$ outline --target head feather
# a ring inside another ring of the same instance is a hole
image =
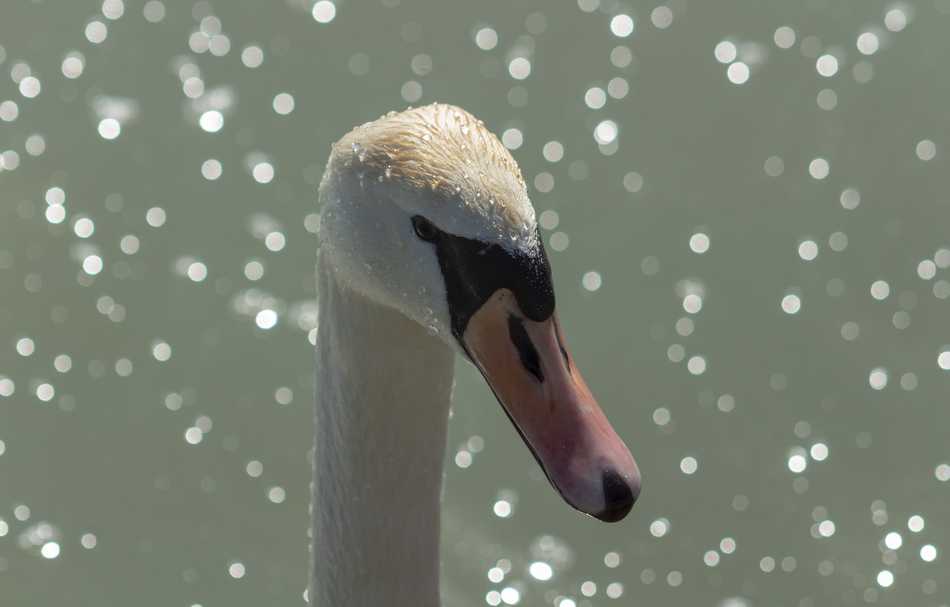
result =
[[[483,122],[461,108],[445,104],[435,103],[430,105],[387,114],[378,119],[355,128],[333,145],[329,168],[344,169],[358,173],[360,178],[393,183],[415,191],[434,193],[441,202],[461,204],[490,220],[518,233],[534,229],[535,219],[521,171],[509,152]]]

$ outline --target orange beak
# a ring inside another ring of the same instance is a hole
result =
[[[567,349],[555,314],[540,322],[526,319],[510,289],[499,289],[470,318],[462,338],[463,346],[490,386],[554,487],[573,508],[608,522],[620,521],[629,512],[640,492],[640,471],[629,450],[613,429],[576,367]]]

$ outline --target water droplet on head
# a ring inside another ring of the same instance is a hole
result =
[[[353,141],[352,146],[352,152],[357,156],[358,161],[362,163],[365,159],[366,155],[365,151],[359,143]]]

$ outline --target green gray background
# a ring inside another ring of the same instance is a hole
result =
[[[167,2],[161,22],[145,20],[142,1],[5,1],[0,9],[0,100],[17,103],[0,123],[0,454],[0,604],[142,606],[302,605],[308,570],[307,540],[311,431],[316,190],[330,144],[353,126],[409,102],[451,101],[478,115],[496,133],[519,128],[524,144],[515,151],[537,210],[556,210],[559,225],[546,231],[563,324],[586,379],[640,463],[645,483],[640,503],[623,523],[609,527],[575,513],[558,499],[474,369],[459,363],[445,488],[443,585],[446,605],[605,605],[944,605],[950,601],[945,550],[950,550],[948,409],[950,323],[950,233],[946,146],[950,100],[950,3],[856,1],[672,2],[663,9],[647,2],[507,2],[339,1],[332,22],[315,21],[310,1]],[[226,86],[233,100],[219,132],[205,132],[179,75],[184,63],[196,65],[206,92]],[[113,141],[98,134],[104,97],[131,99],[136,110]],[[725,39],[752,68],[748,83],[733,84],[713,51]],[[193,32],[216,30],[215,15],[231,46],[221,57],[189,48]],[[630,91],[595,110],[584,103],[586,91],[625,78]],[[65,221],[48,221],[48,190],[65,192]],[[599,147],[593,131],[605,119],[618,124],[616,143]],[[73,50],[83,54],[82,75],[65,78],[62,61]],[[623,12],[635,20],[629,38],[611,33],[611,18]],[[35,98],[20,93],[25,64],[43,88]],[[865,56],[855,44],[862,32],[875,32],[881,48]],[[257,183],[250,167],[266,159],[275,168],[272,182]],[[531,74],[516,81],[507,68],[514,57],[529,58]],[[240,58],[249,44],[263,48],[263,63],[252,70]],[[271,105],[281,91],[294,95],[294,111],[280,116]],[[498,33],[496,48],[480,50],[475,33],[488,26]],[[94,45],[83,32],[94,19],[107,26],[108,37]],[[536,560],[553,565],[553,579],[538,581],[527,569]],[[261,330],[254,321],[264,307],[278,312],[277,326]],[[795,30],[794,46],[783,50],[773,39],[781,25]],[[564,159],[550,163],[541,152],[549,140],[563,144]],[[216,181],[202,177],[202,162],[218,159],[224,171]],[[824,77],[815,67],[826,53],[837,58],[838,72]],[[815,158],[827,159],[831,173],[818,180],[808,170]],[[103,270],[92,277],[81,266],[90,254],[102,258]],[[83,217],[94,221],[94,233],[80,239],[74,226]],[[807,262],[798,253],[804,240],[817,244],[818,256]],[[119,244],[130,233],[140,240],[137,252],[126,255]],[[688,293],[702,294],[702,310],[683,310]],[[707,252],[690,250],[695,233],[709,235]],[[469,467],[458,467],[456,455],[478,444]],[[145,221],[154,206],[167,214],[160,228]],[[515,504],[507,519],[493,514],[499,499]],[[268,249],[266,233],[282,233],[286,247]],[[208,270],[201,282],[186,275],[196,261]],[[249,280],[245,264],[260,262],[264,276]],[[797,314],[782,311],[789,294],[802,302]],[[872,297],[873,282],[887,281],[887,297]],[[72,357],[67,373],[53,366],[60,353]],[[828,446],[823,462],[809,454],[816,442]],[[160,341],[172,347],[168,361],[155,358]],[[933,563],[919,556],[927,544],[937,547]],[[498,567],[509,571],[498,584],[488,576]],[[247,474],[252,460],[263,464],[261,476]]]

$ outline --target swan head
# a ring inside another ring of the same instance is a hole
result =
[[[611,427],[580,374],[568,350],[556,313],[551,271],[520,169],[501,142],[468,112],[452,105],[435,104],[386,115],[354,129],[334,145],[320,189],[322,216],[320,235],[321,257],[344,287],[400,312],[425,327],[434,338],[443,340],[478,368],[556,490],[576,509],[606,521],[619,521],[629,512],[640,491],[640,471],[626,446]]]

